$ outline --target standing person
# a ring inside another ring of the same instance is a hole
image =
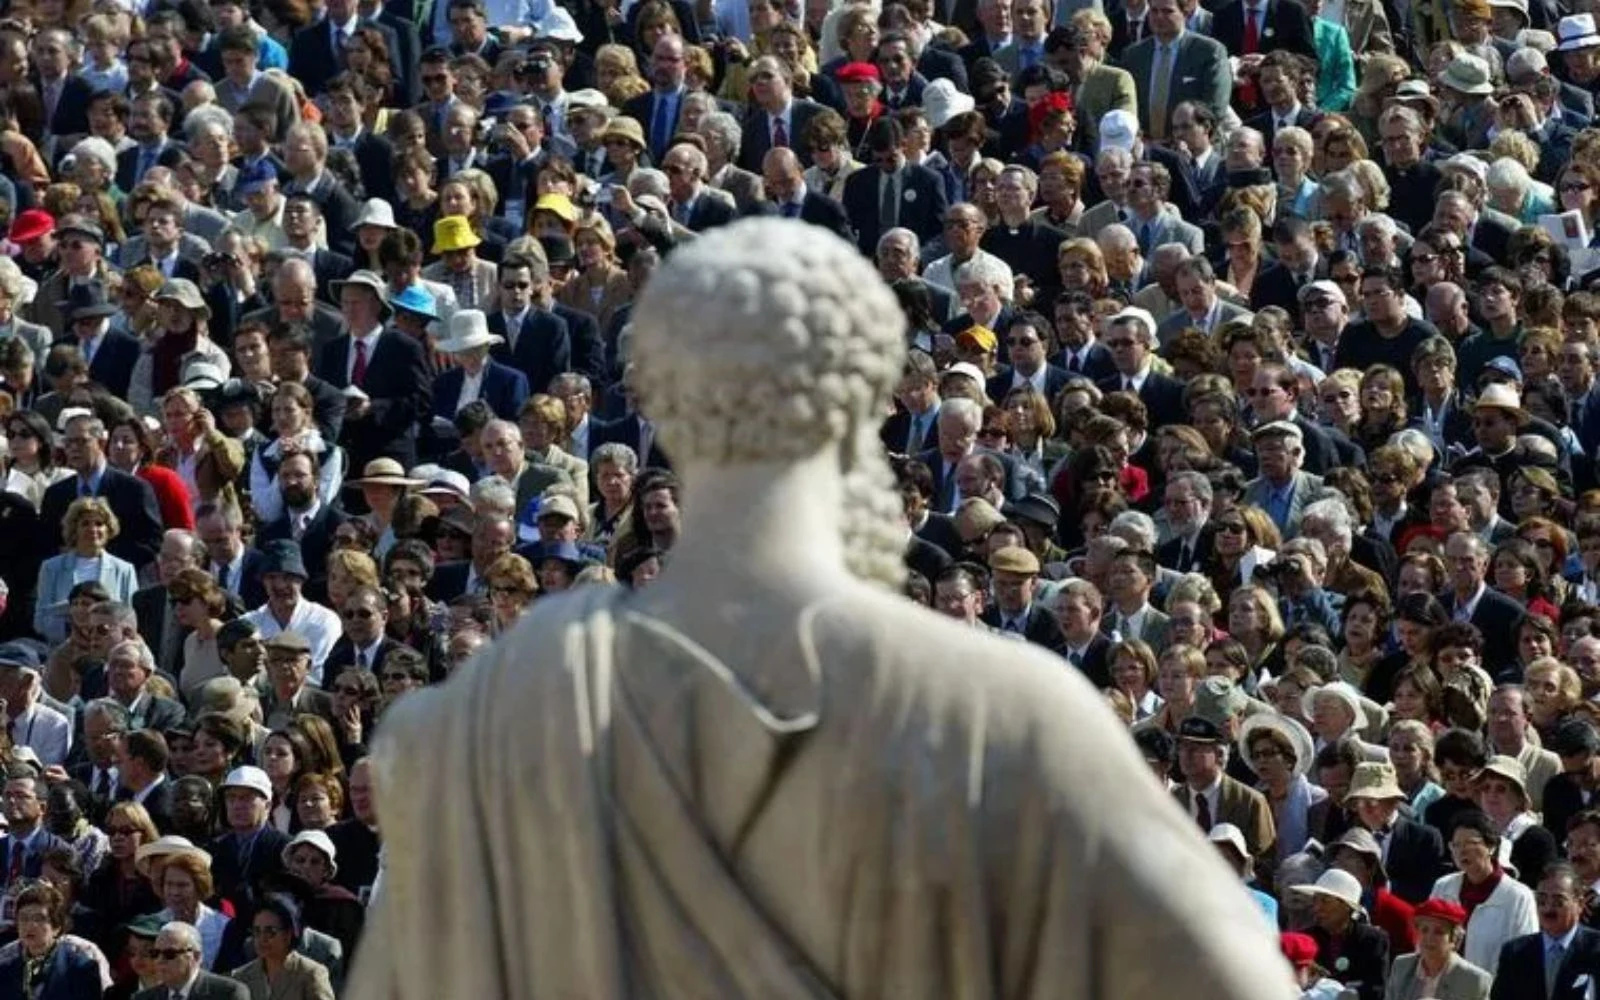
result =
[[[35,591],[34,630],[52,643],[60,643],[67,638],[71,591],[84,581],[98,581],[105,587],[110,599],[124,603],[131,600],[138,583],[135,566],[110,553],[108,546],[120,533],[120,524],[107,502],[91,495],[72,501],[60,523],[64,551],[41,564]]]
[[[1417,908],[1412,917],[1418,943],[1416,953],[1397,956],[1391,969],[1384,1000],[1411,1000],[1416,997],[1432,997],[1441,1000],[1489,1000],[1493,976],[1465,960],[1456,952],[1464,936],[1463,927],[1467,918],[1466,912],[1459,904],[1432,898]]]
[[[383,279],[372,271],[356,271],[347,279],[332,284],[349,331],[323,347],[316,374],[350,398],[340,437],[353,467],[363,467],[375,457],[392,457],[408,468],[416,463],[417,419],[428,412],[432,384],[422,347],[416,340],[387,328],[385,322],[392,313]]]
[[[1538,931],[1507,941],[1499,953],[1494,986],[1490,995],[1493,1000],[1539,1000],[1585,996],[1593,992],[1591,981],[1600,967],[1600,932],[1580,924],[1584,895],[1581,880],[1571,865],[1562,862],[1550,865],[1539,882],[1536,898]]]
[[[74,416],[67,422],[63,439],[67,464],[75,474],[52,485],[45,492],[40,518],[43,524],[63,524],[70,504],[79,497],[94,496],[105,500],[120,527],[116,537],[107,541],[107,552],[138,568],[154,562],[164,532],[155,492],[144,480],[111,467],[106,459],[107,427],[98,417],[86,414]]]

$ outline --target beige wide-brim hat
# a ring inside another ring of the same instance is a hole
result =
[[[634,118],[624,115],[620,115],[610,120],[601,136],[602,143],[607,141],[618,140],[629,142],[642,151],[648,148],[641,123]]]
[[[196,857],[209,869],[213,859],[208,852],[196,846],[184,836],[168,835],[159,838],[152,843],[141,845],[136,851],[135,868],[142,876],[150,877],[152,868],[176,856],[185,855]]]
[[[504,338],[489,331],[486,316],[482,311],[474,309],[460,309],[453,313],[450,322],[450,337],[438,343],[437,349],[444,353],[457,354],[483,347],[488,347],[504,343]]]
[[[346,485],[356,487],[367,485],[412,488],[427,485],[424,480],[409,477],[399,462],[391,458],[378,458],[370,461],[364,466],[362,477],[348,481]]]
[[[1529,801],[1526,771],[1517,759],[1507,756],[1500,755],[1491,757],[1476,777],[1478,781],[1489,776],[1496,776],[1508,781],[1515,785],[1525,802]]]
[[[1309,731],[1296,720],[1276,712],[1260,712],[1244,718],[1237,740],[1237,747],[1243,761],[1254,770],[1247,750],[1253,736],[1263,730],[1277,733],[1286,740],[1293,749],[1295,760],[1292,767],[1293,776],[1299,777],[1308,773],[1315,756],[1315,743]]]
[[[1362,888],[1355,876],[1340,869],[1329,869],[1320,876],[1314,884],[1291,887],[1290,892],[1303,896],[1324,896],[1336,899],[1350,907],[1352,911],[1358,915],[1365,912],[1361,903]]]
[[[1358,764],[1351,778],[1345,800],[1371,799],[1375,801],[1404,800],[1407,796],[1399,786],[1396,772],[1392,764],[1376,761],[1368,761]]]
[[[1531,415],[1522,405],[1518,391],[1512,386],[1500,383],[1492,383],[1481,391],[1473,405],[1474,412],[1480,409],[1498,409],[1505,410],[1513,414],[1519,425],[1527,423]]]

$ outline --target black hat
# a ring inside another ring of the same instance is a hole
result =
[[[1600,735],[1592,725],[1580,719],[1570,718],[1560,723],[1547,742],[1546,748],[1560,756],[1567,756],[1583,753],[1593,753],[1600,749]]]
[[[302,580],[309,579],[299,543],[289,539],[278,539],[261,544],[260,549],[264,557],[260,570],[261,574],[280,573],[297,576]]]
[[[215,403],[218,409],[233,405],[243,405],[258,406],[261,401],[261,392],[255,384],[246,379],[230,378],[216,392]]]
[[[1216,744],[1221,744],[1225,742],[1225,738],[1219,727],[1214,723],[1198,716],[1189,716],[1182,721],[1179,728],[1178,737],[1180,741],[1202,742]]]
[[[1060,507],[1053,497],[1039,493],[1031,493],[1016,501],[1003,506],[1001,513],[1009,520],[1015,521],[1022,520],[1037,524],[1049,529],[1054,529],[1060,517]]]
[[[539,242],[544,250],[549,264],[554,265],[573,265],[576,260],[575,248],[571,239],[564,235],[538,237]]]
[[[1226,183],[1228,188],[1241,188],[1268,185],[1275,183],[1275,175],[1265,167],[1231,171],[1226,173]]]
[[[56,302],[57,308],[63,311],[66,323],[71,324],[81,319],[98,318],[113,315],[118,309],[110,300],[108,291],[105,281],[95,279],[78,285],[74,285],[69,288],[67,298]]]

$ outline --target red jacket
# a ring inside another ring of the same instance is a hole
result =
[[[1416,940],[1412,917],[1415,907],[1384,889],[1378,889],[1370,905],[1370,918],[1373,925],[1385,931],[1389,938],[1391,956],[1404,954],[1416,951]]]
[[[137,476],[149,484],[155,493],[164,528],[194,530],[195,524],[192,500],[188,486],[174,470],[152,463],[147,463],[138,469]]]

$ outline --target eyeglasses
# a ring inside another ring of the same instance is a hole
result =
[[[519,596],[525,593],[523,588],[514,586],[498,585],[488,587],[490,596]]]
[[[336,685],[333,689],[335,693],[358,697],[363,696],[367,693],[358,685]]]
[[[1246,530],[1245,525],[1241,522],[1216,522],[1216,531],[1234,534],[1243,534]]]
[[[1569,181],[1561,183],[1559,190],[1563,193],[1581,193],[1590,190],[1591,186],[1589,183],[1581,181]]]
[[[159,960],[175,960],[192,953],[192,949],[184,948],[172,948],[166,949],[156,948],[152,948],[149,952],[150,957]]]
[[[448,75],[444,74],[425,74],[421,76],[421,80],[424,84],[443,83],[448,81]]]
[[[369,608],[354,608],[343,611],[343,617],[350,619],[368,620],[377,616],[377,612]]]
[[[390,672],[381,675],[381,679],[386,682],[408,682],[414,679],[410,674],[402,672]]]

